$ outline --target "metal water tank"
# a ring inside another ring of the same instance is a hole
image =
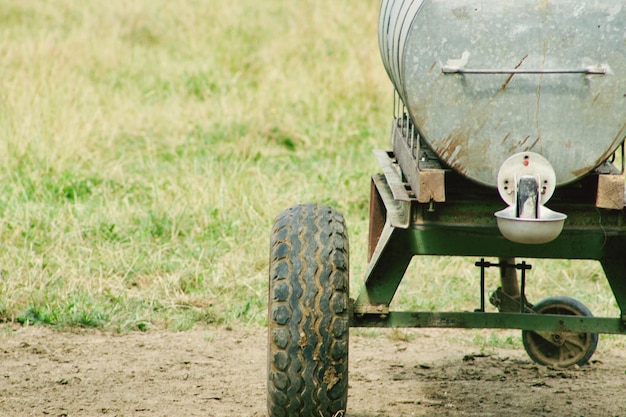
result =
[[[590,172],[611,156],[626,136],[626,0],[382,0],[379,27],[379,45],[384,66],[419,133],[443,162],[465,176],[484,185],[495,186],[499,167],[510,155],[531,150],[544,156],[555,168],[557,185],[570,183]]]

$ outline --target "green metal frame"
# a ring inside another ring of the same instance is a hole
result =
[[[530,245],[511,242],[500,235],[493,213],[504,206],[496,191],[467,182],[455,175],[446,173],[446,191],[452,198],[442,204],[421,204],[408,198],[398,199],[398,184],[402,182],[397,170],[391,170],[379,152],[379,161],[383,160],[383,173],[372,176],[372,196],[370,206],[370,259],[364,285],[354,304],[352,327],[441,327],[518,329],[540,331],[554,331],[626,334],[626,224],[623,210],[600,210],[588,199],[589,189],[595,184],[593,177],[565,189],[560,197],[555,194],[550,204],[551,208],[567,213],[569,217],[562,233],[556,240],[546,244]],[[540,315],[526,313],[452,312],[413,312],[389,311],[389,307],[412,258],[417,255],[466,256],[512,258],[586,259],[600,261],[621,312],[618,318]],[[394,155],[387,153],[391,164]]]

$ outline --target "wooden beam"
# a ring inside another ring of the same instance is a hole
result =
[[[609,209],[622,210],[625,205],[624,199],[625,193],[625,184],[624,175],[600,174],[602,175],[598,175],[598,187],[597,192],[596,207],[600,208]]]

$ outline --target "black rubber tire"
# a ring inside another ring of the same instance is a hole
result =
[[[268,385],[267,405],[270,417],[330,417],[343,415],[346,411],[348,386],[349,288],[349,252],[347,231],[343,217],[331,208],[317,205],[299,205],[282,212],[275,220],[271,231],[268,306]]]
[[[538,364],[563,368],[575,365],[583,365],[587,363],[595,352],[598,342],[598,333],[572,333],[566,334],[554,333],[550,336],[556,340],[553,344],[533,331],[522,331],[522,339],[525,350],[531,359]],[[540,314],[553,314],[585,316],[589,317],[593,316],[590,310],[580,302],[568,297],[558,296],[544,299],[533,307],[533,311]]]

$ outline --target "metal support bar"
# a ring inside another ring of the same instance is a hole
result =
[[[381,306],[389,306],[414,254],[408,250],[407,238],[411,233],[406,230],[392,226],[388,219],[384,227],[368,266],[364,286],[355,303],[355,309],[364,308],[364,309],[377,308]]]
[[[480,297],[480,312],[485,312],[485,268],[484,264],[485,264],[484,258],[481,258],[481,261],[476,263],[477,266],[480,266],[480,290],[481,288]]]
[[[521,273],[520,296],[520,313],[524,313],[526,305],[525,304],[526,299],[525,295],[526,281],[526,270],[531,268],[531,266],[526,264],[525,261],[522,261]]]
[[[601,259],[600,261],[605,273],[608,282],[612,290],[621,313],[621,318],[624,323],[626,323],[626,259],[622,258],[620,259]]]
[[[522,313],[453,312],[407,312],[391,311],[384,314],[360,314],[358,308],[355,308],[355,312],[351,326],[356,327],[423,328],[464,328],[519,329],[539,332],[544,331],[582,333],[626,334],[626,329],[623,321],[617,318],[575,316],[563,315]]]

